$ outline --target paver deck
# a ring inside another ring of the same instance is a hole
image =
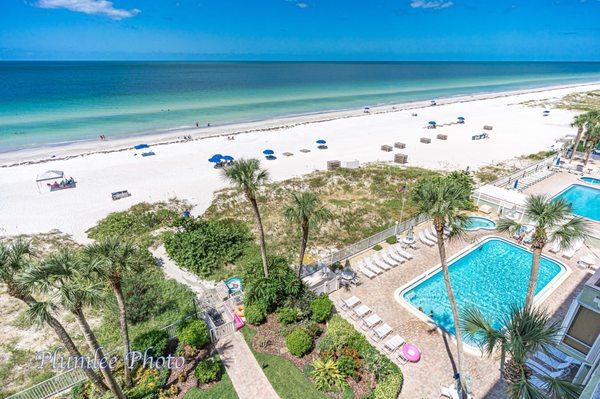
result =
[[[229,376],[240,399],[279,399],[279,397],[271,385],[240,332],[237,332],[218,341],[217,350],[220,355]]]

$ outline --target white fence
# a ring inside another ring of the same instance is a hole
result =
[[[509,186],[514,183],[515,179],[521,179],[527,176],[537,172],[552,165],[555,162],[557,155],[553,155],[546,158],[523,169],[521,169],[507,176],[502,177],[492,182],[491,184],[500,187],[504,187]]]

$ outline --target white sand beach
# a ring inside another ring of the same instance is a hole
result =
[[[397,152],[408,154],[408,165],[447,170],[469,168],[474,169],[522,155],[550,149],[559,137],[577,132],[569,126],[575,112],[552,108],[549,116],[544,118],[541,107],[530,107],[518,104],[526,101],[559,98],[569,93],[600,89],[600,83],[514,93],[493,94],[440,100],[434,108],[423,102],[372,109],[371,115],[356,110],[218,127],[201,131],[179,132],[168,135],[131,138],[113,142],[87,142],[60,148],[56,147],[0,154],[0,187],[0,235],[40,233],[56,229],[72,235],[76,240],[86,241],[85,231],[110,212],[123,210],[138,202],[153,202],[176,197],[194,204],[193,214],[201,214],[210,204],[213,192],[225,186],[219,172],[207,161],[214,153],[228,154],[234,157],[256,157],[263,159],[262,151],[267,148],[275,151],[276,160],[262,162],[276,181],[324,169],[328,160],[371,162],[376,161],[392,161]],[[40,193],[35,181],[36,176],[48,170],[60,170],[77,181],[77,188],[51,192],[44,186]],[[426,129],[429,120],[442,124],[456,121],[460,115],[466,119],[465,123]],[[140,151],[131,149],[115,151],[141,142],[162,143]],[[131,197],[115,201],[111,200],[111,191],[129,190]],[[392,145],[396,142],[406,143],[406,149],[382,152],[381,145]],[[483,133],[483,125],[493,126],[488,139],[472,140],[471,136]],[[320,151],[314,142],[319,139],[326,139],[329,149]],[[39,160],[54,155],[58,159],[46,162],[33,162],[7,167],[11,164]],[[194,140],[185,142],[172,142],[187,134],[193,134]],[[245,131],[251,132],[236,135],[234,140],[228,140],[224,135]],[[141,157],[141,151],[155,151],[155,156]],[[448,135],[448,140],[436,140],[437,133]],[[421,137],[431,138],[431,144],[419,143]],[[282,156],[283,152],[292,152],[293,156]],[[299,152],[302,148],[311,149],[308,153]]]

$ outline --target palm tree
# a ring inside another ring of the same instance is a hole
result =
[[[50,255],[40,264],[32,268],[25,273],[23,281],[51,298],[51,303],[55,306],[59,305],[66,310],[73,314],[82,332],[90,352],[94,354],[96,359],[110,361],[104,354],[103,350],[91,328],[84,314],[84,308],[96,302],[101,295],[101,284],[89,279],[89,271],[96,269],[101,266],[84,264],[74,251],[67,249],[63,249],[58,252]],[[113,395],[119,399],[126,399],[110,368],[105,364],[98,367]]]
[[[567,249],[577,240],[586,239],[588,232],[586,222],[580,217],[571,218],[571,205],[563,199],[553,200],[544,195],[531,195],[527,197],[525,208],[525,217],[534,228],[531,245],[531,250],[533,254],[531,271],[528,289],[525,302],[525,307],[532,307],[536,288],[542,251],[547,244],[551,242],[557,243],[561,249]],[[523,224],[507,218],[502,218],[496,226],[499,231],[514,234],[522,231]]]
[[[127,363],[128,356],[131,351],[127,320],[127,314],[122,285],[124,273],[128,270],[136,267],[135,263],[135,259],[137,248],[129,241],[123,241],[117,237],[111,237],[92,244],[85,248],[84,252],[91,265],[97,265],[96,271],[100,278],[108,283],[116,299],[119,313],[119,321],[124,349],[124,362]],[[126,386],[131,387],[133,384],[130,367],[124,367],[124,377]]]
[[[585,132],[591,127],[598,124],[600,116],[600,112],[596,110],[592,110],[587,112],[580,114],[575,117],[571,126],[573,127],[577,127],[578,131],[573,149],[570,155],[570,162],[572,162],[574,155],[577,150]]]
[[[489,357],[493,355],[495,351],[500,350],[500,369],[502,377],[508,383],[507,392],[510,399],[548,398],[553,399],[577,399],[581,393],[582,387],[565,380],[540,375],[538,378],[544,383],[544,391],[538,388],[531,383],[532,370],[526,365],[526,360],[535,354],[539,350],[543,351],[556,343],[560,327],[555,323],[550,323],[550,316],[541,310],[530,307],[522,307],[512,304],[509,313],[500,320],[500,328],[495,328],[493,324],[485,318],[481,312],[475,308],[466,309],[463,313],[463,328],[466,335],[478,343],[484,353]]]
[[[259,159],[239,159],[230,166],[226,167],[223,173],[226,179],[233,185],[242,191],[251,205],[254,212],[255,220],[259,235],[259,240],[262,263],[265,277],[269,277],[266,247],[263,225],[256,197],[259,186],[265,183],[269,180],[269,175],[267,170],[261,168]]]
[[[13,297],[25,303],[28,307],[29,316],[40,326],[44,324],[48,325],[54,332],[72,357],[79,358],[83,356],[64,327],[52,314],[52,306],[48,303],[36,300],[33,296],[30,287],[22,283],[21,279],[25,271],[32,266],[31,250],[29,242],[18,240],[8,244],[4,244],[0,245],[0,280],[6,285],[8,294]],[[101,378],[96,372],[89,368],[82,369],[86,375],[102,395],[107,392],[108,388]]]
[[[595,150],[600,142],[600,117],[596,122],[594,126],[589,129],[586,133],[586,155],[584,165],[588,164],[592,151]]]
[[[438,248],[445,285],[452,311],[457,344],[458,366],[462,394],[466,396],[466,387],[464,381],[462,369],[463,365],[463,344],[460,323],[459,313],[452,287],[447,263],[444,236],[444,232],[449,227],[451,231],[450,237],[460,237],[464,232],[464,225],[467,219],[462,212],[470,208],[471,204],[469,199],[471,194],[469,187],[450,177],[434,177],[420,181],[411,194],[412,202],[416,205],[420,213],[429,216],[433,221],[433,225],[437,233],[438,241]]]
[[[330,219],[332,215],[329,210],[322,206],[317,195],[310,192],[305,192],[301,193],[292,193],[292,197],[291,201],[284,210],[284,216],[289,222],[298,224],[301,231],[301,242],[299,259],[298,276],[300,276],[304,260],[304,258],[309,236],[309,228],[314,227]]]

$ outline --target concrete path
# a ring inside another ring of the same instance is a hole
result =
[[[217,344],[217,350],[225,366],[227,372],[240,399],[279,399],[279,397],[271,385],[240,332],[236,332],[226,338],[221,339]]]

